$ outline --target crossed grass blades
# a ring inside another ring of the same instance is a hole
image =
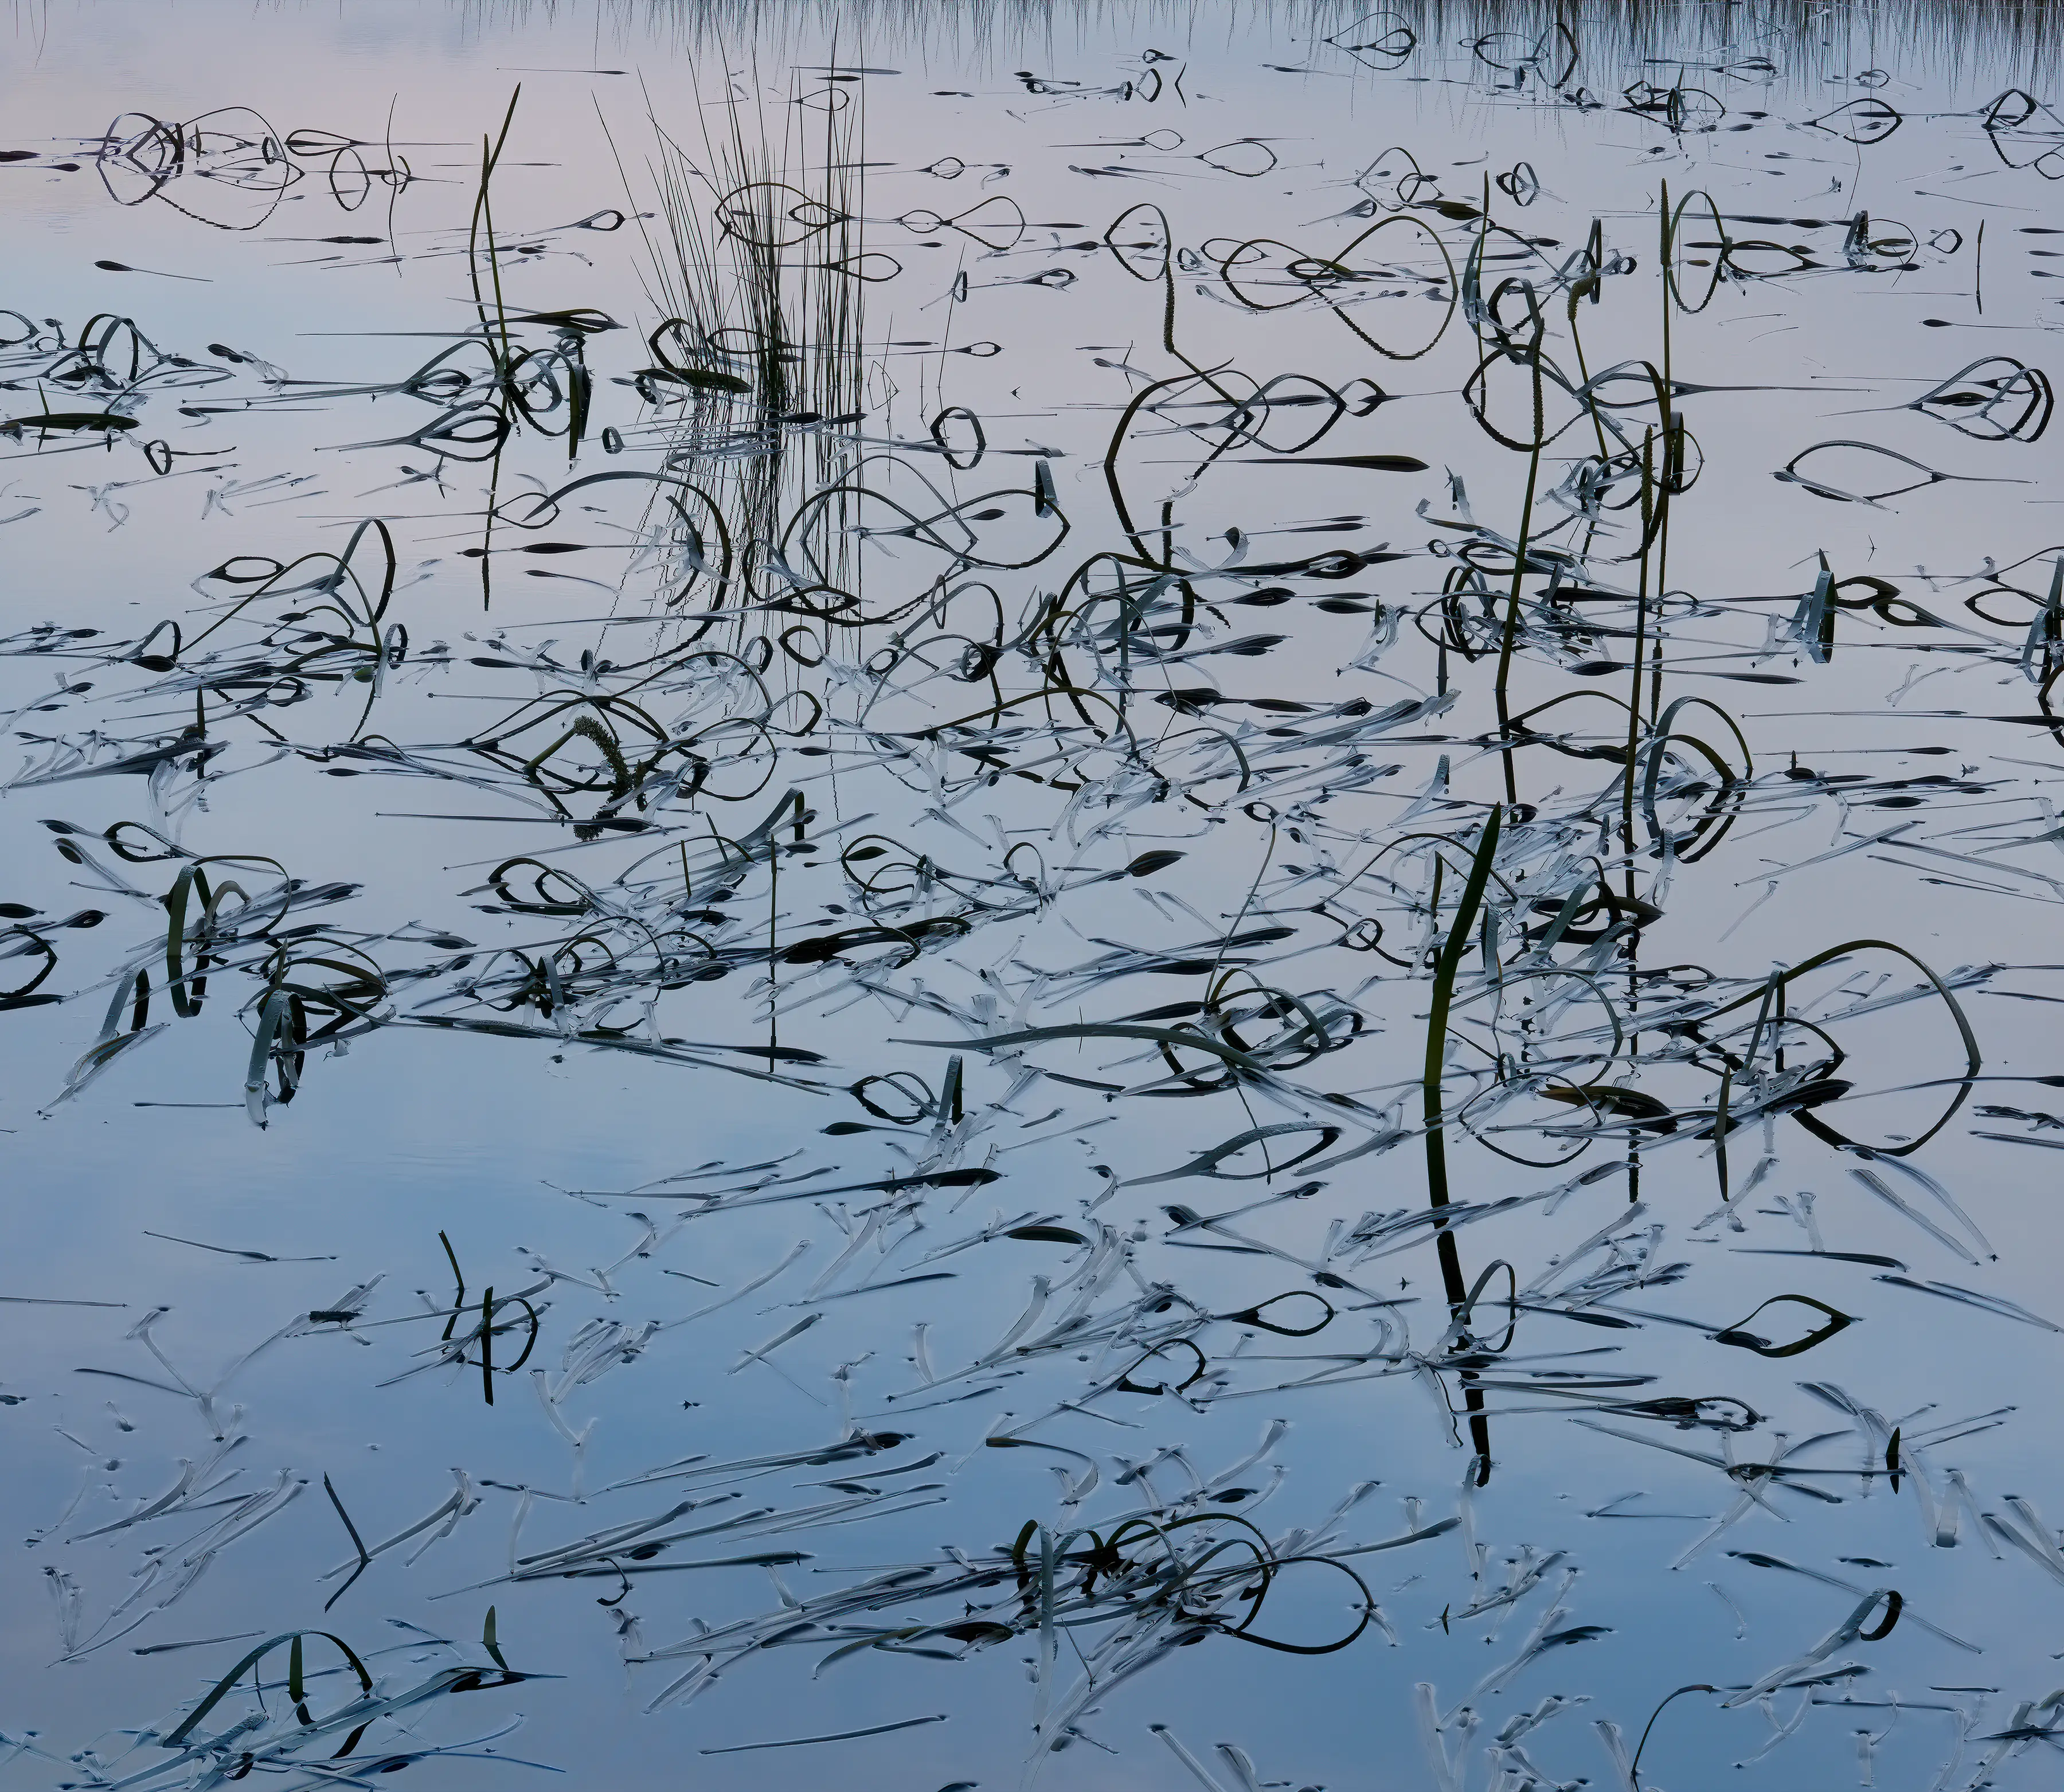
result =
[[[2054,833],[1972,838],[1952,812],[2002,781],[1757,765],[1747,721],[1704,682],[1806,685],[1885,642],[1997,669],[2030,690],[1997,725],[2063,742],[2054,687],[2064,668],[2064,554],[2047,544],[1996,555],[1982,579],[1895,581],[1828,557],[1776,599],[1701,589],[1671,552],[1672,519],[1700,500],[1699,400],[1676,351],[1715,303],[1816,277],[1973,270],[1980,242],[1863,213],[1746,216],[1663,184],[1639,219],[1544,236],[1531,161],[1469,184],[1406,146],[1359,167],[1344,211],[1281,237],[1218,230],[1208,200],[1115,204],[1067,242],[955,155],[901,173],[937,182],[938,206],[875,200],[863,79],[738,75],[647,155],[619,153],[620,201],[544,232],[511,235],[521,94],[482,137],[464,227],[425,248],[393,227],[416,179],[408,146],[298,130],[253,113],[117,119],[95,164],[118,203],[171,204],[218,230],[269,221],[312,179],[349,214],[387,202],[381,235],[333,240],[462,272],[470,319],[394,379],[308,381],[220,344],[163,349],[130,317],[6,314],[4,373],[20,459],[42,470],[91,454],[143,482],[206,474],[223,512],[274,494],[176,448],[171,416],[380,409],[328,450],[385,458],[468,527],[470,652],[427,634],[428,581],[385,515],[357,519],[335,548],[287,523],[200,573],[196,603],[119,638],[83,624],[25,630],[0,650],[50,664],[17,797],[88,780],[140,779],[150,818],[43,821],[71,881],[107,907],[6,907],[9,1007],[103,1016],[50,1101],[103,1100],[164,1034],[213,1055],[260,1127],[302,1097],[323,1055],[401,1028],[741,1078],[837,1140],[712,1163],[635,1190],[577,1191],[638,1228],[631,1249],[587,1274],[534,1261],[475,1300],[449,1235],[449,1299],[371,1318],[378,1278],[294,1317],[258,1350],[342,1335],[381,1351],[384,1381],[440,1373],[486,1406],[522,1374],[569,1460],[565,1495],[457,1471],[428,1516],[372,1544],[322,1475],[350,1548],[328,1606],[406,1544],[413,1562],[490,1495],[513,1509],[507,1569],[494,1583],[591,1582],[655,1709],[707,1696],[775,1649],[953,1661],[1030,1647],[1029,1771],[1078,1743],[1114,1689],[1180,1650],[1234,1641],[1290,1657],[1401,1638],[1365,1573],[1370,1557],[1457,1536],[1470,1564],[1437,1622],[1490,1633],[1534,1597],[1524,1640],[1458,1701],[1422,1687],[1423,1739],[1444,1785],[1462,1784],[1484,1705],[1542,1659],[1610,1633],[1568,1620],[1577,1565],[1562,1551],[1515,1552],[1502,1586],[1475,1520],[1522,1415],[1546,1412],[1715,1471],[1726,1503],[1678,1558],[1804,1504],[1910,1492],[1932,1541],[1960,1515],[2058,1579],[2055,1532],[2026,1500],[1975,1491],[1935,1452],[2005,1419],[1888,1415],[1830,1380],[1798,1385],[1844,1422],[1801,1440],[1739,1393],[1675,1391],[1638,1364],[1645,1335],[1699,1336],[1723,1381],[1746,1358],[1789,1362],[1897,1310],[2057,1330],[1970,1281],[1992,1247],[1950,1189],[1919,1161],[1988,1075],[1967,1002],[2015,967],[1935,967],[1898,942],[1832,926],[1773,968],[1655,961],[1648,941],[1701,873],[1749,828],[1894,808],[1901,817],[1829,850],[2059,893],[2005,854]],[[490,1607],[478,1652],[439,1637],[426,1678],[379,1673],[341,1629],[262,1641],[164,1725],[143,1774],[94,1762],[82,1784],[359,1774],[486,1746],[414,1741],[410,1715],[534,1677],[508,1668]],[[1369,1538],[1361,1482],[1321,1520],[1272,1534],[1249,1516],[1284,1482],[1280,1421],[1222,1467],[1054,1442],[1062,1418],[1211,1411],[1388,1380],[1427,1389],[1457,1453],[1453,1507]],[[748,1455],[689,1455],[591,1488],[573,1401],[657,1338],[767,1290],[771,1334],[722,1365],[839,1404],[830,1442]],[[358,925],[371,874],[288,866],[239,781],[273,769],[375,778],[466,809],[409,817],[534,830],[534,847],[482,857],[453,903],[521,926],[482,946],[450,922]],[[1809,1199],[1748,1312],[1650,1305],[1689,1279],[1644,1189],[1687,1160],[1713,1205],[1683,1229],[1748,1229],[1746,1202],[1781,1164],[1780,1135],[1835,1152],[1905,1249],[1949,1254],[1955,1283],[1888,1253],[1828,1251]],[[1570,22],[1485,32],[1457,59],[1487,93],[1679,140],[1763,119],[1776,65],[1761,47],[1598,87],[1609,60]],[[1131,309],[1090,454],[1070,457],[953,397],[959,372],[1008,352],[966,329],[982,293]],[[1652,1708],[1632,1753],[1598,1726],[1629,1785],[1671,1700],[1761,1709],[1781,1742],[1901,1627],[1977,1648],[1912,1608],[1901,1589],[1746,1551],[1842,1596],[1749,1681],[1681,1687]],[[918,1316],[905,1386],[827,1380],[778,1354],[852,1300],[919,1315],[919,1290],[1029,1250],[1046,1264],[994,1342],[936,1365]],[[1078,172],[1127,182],[1175,170],[1208,195],[1275,175],[1280,151],[1256,136],[1193,144],[1177,58],[1152,52],[1104,84],[1026,72],[1023,95],[1073,116],[1155,120]],[[798,1595],[781,1572],[812,1561],[791,1539],[946,1504],[970,1463],[1056,1457],[1054,1509],[914,1561]],[[607,1311],[672,1240],[780,1204],[824,1217],[832,1255],[792,1275],[811,1245],[642,1326]],[[2054,395],[2048,375],[2010,355],[1949,355],[1881,407],[2023,467]],[[1177,1161],[1103,1185],[1074,1205],[1011,1178],[1023,1096],[1056,1103],[1034,1144],[1190,1101],[1208,1140]],[[175,1602],[310,1483],[280,1478],[156,1552],[90,1625],[83,1588],[51,1570],[67,1658],[107,1646]],[[1812,442],[1768,469],[1788,500],[1872,508],[2027,474],[1941,467],[1862,434]],[[76,1539],[198,1512],[243,1432],[216,1381],[188,1376],[156,1340],[155,1312],[130,1330],[153,1361],[91,1373],[171,1393],[211,1429],[172,1491]],[[564,652],[528,641],[510,585],[543,574],[634,600],[635,633]],[[653,303],[635,326],[586,303],[563,245],[635,224]],[[627,1602],[710,1574],[770,1580],[773,1603],[654,1642]],[[2010,89],[1967,122],[2005,169],[2048,180],[2059,131],[2047,103]],[[1380,75],[1436,53],[1410,17],[1373,14],[1329,34],[1327,53]],[[1514,1261],[1501,1221],[1553,1217],[1602,1185],[1627,1200],[1552,1257]],[[1295,656],[1332,617],[1367,632],[1332,660],[1405,693],[1320,700]],[[1787,121],[1867,155],[1908,123],[1875,90]],[[1353,481],[1367,508],[1282,527],[1262,482],[1276,471]],[[925,337],[886,335],[885,299],[948,244],[958,264]],[[1406,403],[1436,400],[1470,420],[1486,470],[1429,462]],[[1860,1088],[1851,1066],[1879,1015],[1913,1028],[1925,1073]],[[1503,1785],[1542,1784],[1530,1731],[1574,1704],[1559,1694],[1481,1744]],[[1983,1746],[1968,1784],[2051,1739],[2057,1700],[2026,1701]],[[1020,1401],[952,1465],[921,1435],[960,1402]],[[838,1062],[820,1022],[869,1003],[896,1017],[880,1057]],[[543,1548],[520,1547],[539,1499],[610,1503],[609,1522]],[[1231,1302],[1183,1285],[1192,1250],[1253,1278]],[[945,1720],[748,1741],[704,1754],[858,1741]],[[1208,302],[1253,331],[1230,358],[1198,346]],[[750,1504],[752,1483],[828,1470],[799,1503]],[[181,843],[204,799],[248,851]],[[1369,539],[1408,489],[1425,545]],[[1405,1298],[1385,1277],[1430,1253],[1439,1293]],[[1309,1204],[1328,1188],[1384,1191],[1355,1219]],[[2054,1116],[1980,1108],[2041,1146]],[[1515,483],[1508,515],[1480,521],[1469,496]],[[1152,909],[1151,926],[1114,935],[1112,900]],[[953,1217],[978,1189],[1006,1202],[986,1224]],[[514,285],[558,281],[560,303],[526,309]]]

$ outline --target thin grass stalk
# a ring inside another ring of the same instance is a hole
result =
[[[1534,339],[1529,360],[1532,377],[1533,423],[1532,441],[1509,599],[1502,630],[1494,689],[1507,802],[1518,802],[1508,690],[1510,666],[1518,630],[1522,583],[1527,564],[1531,519],[1534,506],[1545,434],[1544,398],[1541,363],[1545,325],[1536,312]]]
[[[1502,809],[1494,807],[1484,826],[1448,935],[1437,961],[1429,1021],[1422,1085],[1429,1202],[1437,1210],[1450,1204],[1445,1148],[1443,1090],[1445,1056],[1455,982],[1494,862],[1502,825]],[[1458,1263],[1452,1261],[1453,1237],[1442,1228],[1444,1279],[1451,1303],[1459,1306],[1467,1298]]]

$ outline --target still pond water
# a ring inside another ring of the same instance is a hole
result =
[[[2064,502],[2050,422],[2064,264],[2064,101],[2047,14],[1973,6],[985,8],[17,1],[8,22],[0,338],[0,1092],[1,1762],[19,1786],[440,1786],[1102,1789],[2045,1786],[2064,1741],[2057,1003],[2064,1001]]]

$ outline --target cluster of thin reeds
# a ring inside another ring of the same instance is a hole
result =
[[[651,241],[653,296],[667,316],[658,334],[695,369],[721,378],[698,386],[679,423],[668,462],[715,495],[739,555],[741,595],[764,600],[783,596],[780,547],[787,521],[808,493],[836,482],[850,459],[847,443],[821,426],[857,418],[868,373],[862,342],[862,133],[857,87],[799,90],[772,108],[757,80],[747,77],[698,105],[699,144],[692,148],[653,118],[657,151],[651,167],[664,234]],[[813,507],[808,546],[820,566],[843,563],[842,512],[836,504]]]

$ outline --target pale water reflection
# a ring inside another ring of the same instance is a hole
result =
[[[6,1771],[30,1786],[502,1783],[544,1772],[624,1785],[1438,1788],[2046,1785],[2063,1716],[2054,1439],[2058,956],[2064,563],[2051,426],[2064,134],[2046,9],[405,6],[131,8],[52,2],[14,10],[0,320],[6,1261]]]

